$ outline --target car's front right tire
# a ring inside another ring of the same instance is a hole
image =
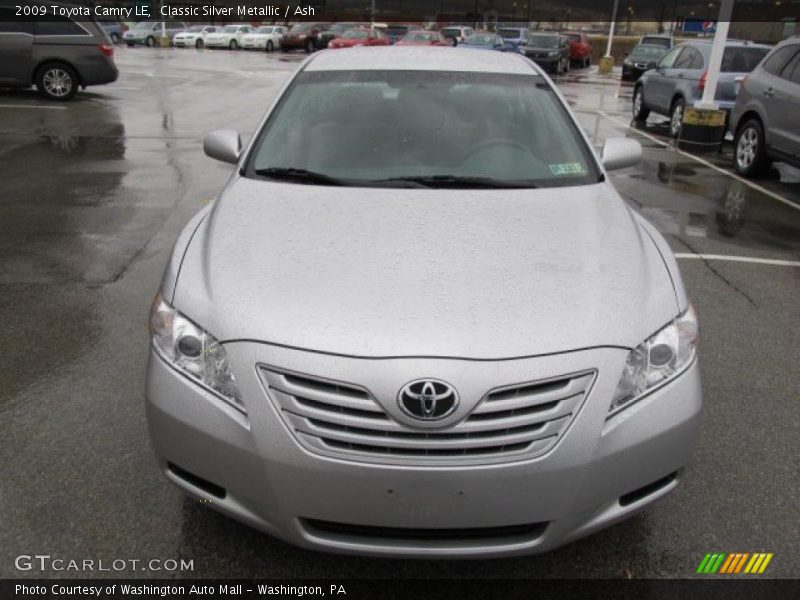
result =
[[[651,111],[645,106],[643,95],[643,86],[638,86],[634,91],[632,106],[632,115],[634,120],[638,122],[645,122]]]
[[[766,153],[764,132],[763,127],[759,120],[753,118],[746,122],[737,129],[734,141],[734,168],[737,173],[746,177],[754,177],[764,172],[769,165],[769,160]]]

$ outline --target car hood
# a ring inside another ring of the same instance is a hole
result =
[[[527,190],[462,190],[346,188],[287,184],[234,177],[198,228],[184,256],[174,295],[174,306],[222,341],[249,339],[326,352],[363,356],[435,356],[498,358],[544,354],[598,346],[634,347],[678,314],[678,305],[670,277],[654,243],[609,184]]]

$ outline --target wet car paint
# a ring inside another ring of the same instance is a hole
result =
[[[32,92],[0,92],[0,174],[4,183],[0,201],[0,305],[6,348],[0,373],[0,479],[4,518],[0,524],[0,577],[31,575],[14,570],[13,557],[36,548],[61,557],[166,557],[194,559],[195,569],[177,576],[328,577],[691,577],[708,548],[763,548],[777,554],[769,568],[772,576],[795,576],[800,565],[797,505],[787,483],[796,480],[797,435],[795,355],[800,340],[795,326],[800,283],[797,269],[699,260],[680,261],[685,281],[702,322],[701,349],[706,406],[701,441],[684,487],[633,520],[550,554],[519,559],[460,562],[397,561],[329,556],[293,548],[214,513],[164,482],[149,448],[143,405],[148,310],[174,239],[185,223],[221,190],[230,170],[202,156],[201,137],[208,130],[227,127],[249,133],[302,56],[121,48],[116,56],[122,73],[117,83],[80,94],[67,109],[52,110]],[[645,151],[642,165],[613,175],[615,187],[665,233],[675,251],[800,260],[800,211],[642,136]],[[610,135],[638,135],[622,125],[630,122],[630,88],[593,75],[591,70],[573,71],[558,81],[596,147]],[[800,204],[798,171],[781,165],[760,186]],[[652,116],[643,132],[669,144],[665,122]],[[717,214],[728,213],[730,235],[721,230]],[[705,159],[729,171],[725,155]],[[157,572],[122,572],[114,575],[159,576]]]

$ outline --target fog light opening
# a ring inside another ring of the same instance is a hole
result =
[[[167,465],[171,473],[182,480],[212,496],[222,499],[226,498],[226,489],[189,472],[168,461]]]

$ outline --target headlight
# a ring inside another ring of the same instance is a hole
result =
[[[612,400],[610,412],[615,412],[624,406],[630,404],[649,390],[674,377],[692,362],[696,354],[696,346],[698,338],[698,324],[694,310],[690,305],[688,309],[672,322],[631,351],[627,358],[624,370]]]
[[[162,358],[200,383],[242,412],[246,412],[224,348],[211,334],[205,331],[189,320],[163,300],[159,292],[153,302],[150,318],[150,332],[153,345]]]
[[[553,51],[549,52],[549,54],[550,57],[554,57],[559,55],[559,52],[557,51]]]

